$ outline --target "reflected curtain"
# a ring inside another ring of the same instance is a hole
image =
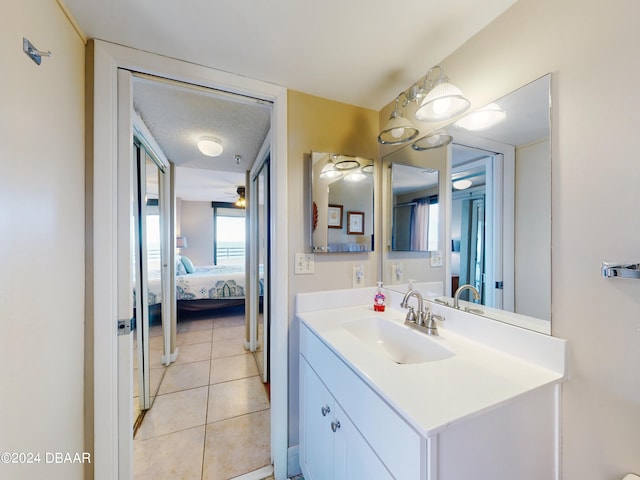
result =
[[[429,207],[430,201],[428,197],[424,197],[415,200],[416,203],[412,210],[411,227],[411,250],[418,251],[428,251],[428,236],[429,214]]]

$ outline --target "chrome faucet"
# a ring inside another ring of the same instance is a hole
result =
[[[408,308],[409,310],[405,319],[405,321],[409,322],[413,322],[419,325],[424,325],[423,298],[420,292],[411,288],[404,296],[402,301],[400,305],[402,309],[403,308]],[[416,298],[418,302],[418,310],[417,319],[413,307],[408,306],[408,301],[412,296]]]
[[[474,286],[469,284],[465,284],[465,285],[460,286],[456,291],[454,295],[454,303],[453,307],[457,309],[459,309],[459,297],[462,292],[466,290],[470,290],[474,293],[473,294],[475,300],[480,300],[481,297],[478,291]]]
[[[423,298],[419,291],[411,289],[404,295],[400,307],[410,309],[405,318],[405,323],[413,327],[417,327],[421,330],[425,331],[428,335],[438,336],[439,335],[436,322],[434,321],[437,319],[443,320],[443,317],[432,315],[430,311],[424,309],[424,305]],[[412,307],[408,305],[408,301],[413,296],[418,300],[418,311],[417,316]]]

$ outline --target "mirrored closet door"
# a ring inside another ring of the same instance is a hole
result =
[[[134,177],[133,214],[134,230],[133,248],[135,287],[134,317],[135,321],[134,345],[134,426],[141,413],[151,407],[168,363],[169,339],[169,323],[170,307],[168,282],[169,276],[168,261],[171,257],[169,250],[169,240],[168,203],[165,198],[166,194],[167,167],[146,148],[141,140],[137,138],[134,142]]]

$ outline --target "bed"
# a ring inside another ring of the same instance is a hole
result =
[[[176,296],[178,312],[196,312],[245,304],[246,282],[246,277],[243,265],[193,266],[188,258],[183,256],[176,256]],[[160,276],[159,272],[150,272],[148,287],[149,306],[159,305],[162,301]],[[262,265],[259,272],[259,297],[263,294]]]

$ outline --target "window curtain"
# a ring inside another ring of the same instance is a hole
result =
[[[418,251],[428,251],[428,237],[429,215],[429,209],[430,201],[429,197],[424,197],[419,199],[415,200],[416,204],[413,208],[411,222],[411,250]]]

